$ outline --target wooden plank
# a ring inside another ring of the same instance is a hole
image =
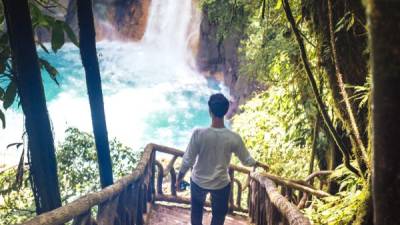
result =
[[[156,195],[155,198],[156,201],[170,202],[182,204],[186,204],[190,205],[191,203],[191,202],[190,198],[180,197],[181,196],[163,195]],[[238,212],[247,213],[249,212],[249,210],[240,208],[234,207],[234,211]],[[211,207],[211,203],[208,201],[206,201],[204,205],[207,207]]]

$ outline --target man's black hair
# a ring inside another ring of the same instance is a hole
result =
[[[221,93],[217,93],[210,96],[208,103],[209,108],[212,114],[217,117],[219,118],[223,118],[227,112],[229,108],[229,102],[227,98],[222,94]]]

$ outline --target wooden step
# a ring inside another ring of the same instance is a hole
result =
[[[152,207],[152,211],[149,218],[149,225],[190,225],[190,208],[185,208],[177,206],[171,205],[165,205],[157,204]],[[224,225],[249,225],[248,219],[244,216],[232,215],[227,215]],[[205,211],[203,215],[203,225],[209,225],[211,221],[212,216],[210,211]]]

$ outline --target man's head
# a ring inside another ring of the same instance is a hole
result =
[[[223,94],[219,93],[218,94],[214,94],[210,96],[210,98],[208,102],[209,109],[212,115],[218,118],[223,118],[227,112],[229,108],[229,102],[228,100]]]

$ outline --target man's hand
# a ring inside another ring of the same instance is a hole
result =
[[[257,161],[255,166],[254,168],[255,170],[255,167],[259,167],[263,168],[265,171],[266,173],[269,169],[268,165],[261,163]]]
[[[181,184],[184,178],[185,174],[186,173],[182,173],[181,171],[179,171],[176,182],[175,183],[175,187],[176,191],[181,192],[179,191],[184,191],[181,188]]]
[[[176,192],[177,191],[179,192],[183,190],[180,189],[180,185],[182,181],[182,179],[177,179],[175,185]]]

